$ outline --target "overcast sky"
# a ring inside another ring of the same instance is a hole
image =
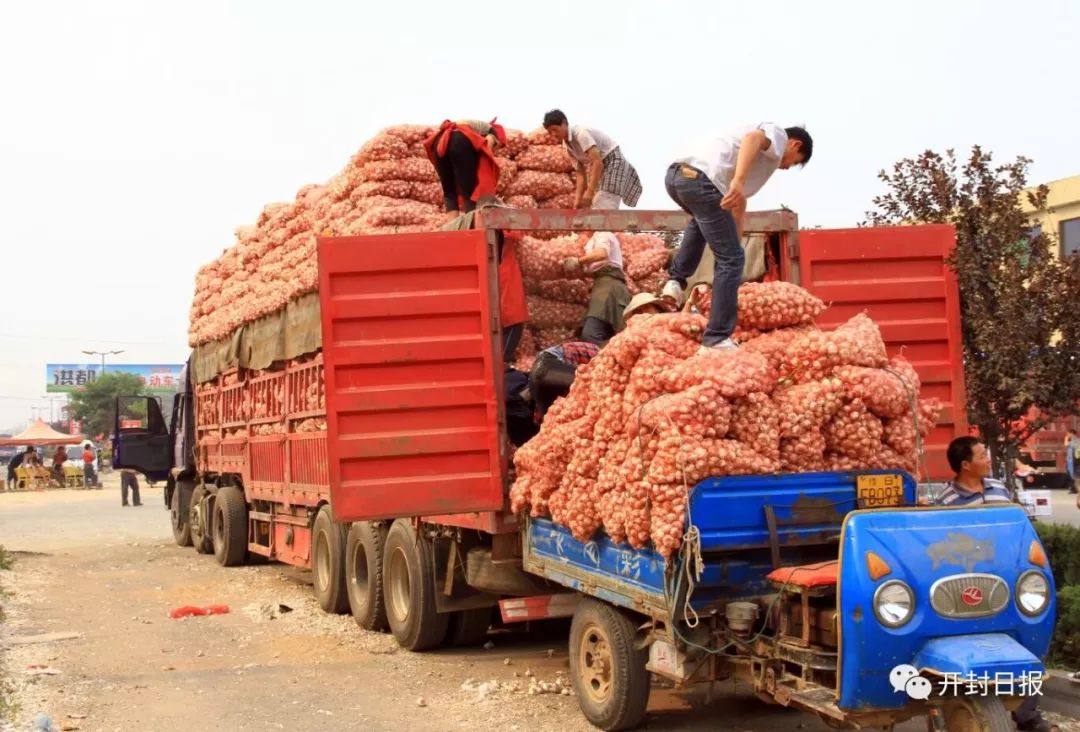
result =
[[[615,1],[446,3],[410,2],[27,2],[5,2],[0,10],[0,197],[4,212],[0,244],[5,259],[0,354],[0,431],[26,419],[44,392],[45,363],[85,361],[80,351],[123,349],[122,363],[170,363],[185,360],[188,311],[196,269],[230,244],[236,226],[252,223],[265,203],[291,199],[300,185],[327,180],[372,135],[388,124],[498,115],[507,126],[531,130],[551,106],[616,138],[646,185],[640,207],[669,208],[662,184],[664,170],[684,141],[732,124],[765,120],[806,124],[816,140],[814,160],[805,170],[779,173],[751,203],[751,208],[792,207],[806,226],[846,227],[858,223],[877,189],[876,171],[921,150],[981,144],[1003,158],[1021,154],[1034,158],[1034,182],[1080,174],[1080,153],[1074,139],[1080,118],[1080,95],[1076,94],[1080,2],[1003,2],[651,2]]]

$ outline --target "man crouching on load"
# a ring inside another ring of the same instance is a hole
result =
[[[499,177],[499,167],[494,157],[494,150],[507,143],[507,135],[504,128],[493,121],[468,120],[457,122],[446,120],[423,144],[429,158],[436,169],[443,191],[446,211],[450,218],[456,218],[462,208],[467,212],[474,210],[481,197],[494,196]]]

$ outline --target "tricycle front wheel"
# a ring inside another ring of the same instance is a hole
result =
[[[968,697],[947,702],[943,709],[944,728],[950,732],[1011,732],[1015,729],[1010,716],[999,697],[987,697]]]

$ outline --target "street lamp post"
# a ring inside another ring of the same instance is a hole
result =
[[[105,352],[90,350],[83,350],[82,353],[93,356],[94,355],[100,355],[101,358],[102,374],[105,374],[106,364],[105,360],[107,355],[115,355],[123,353],[125,350],[114,350]]]

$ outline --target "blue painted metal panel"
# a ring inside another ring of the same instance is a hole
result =
[[[545,519],[533,519],[530,523],[528,535],[528,551],[535,559],[545,561],[544,575],[553,581],[583,592],[598,596],[622,607],[637,608],[646,600],[663,605],[665,560],[652,550],[635,550],[625,544],[617,545],[599,531],[594,540],[583,542],[576,540],[566,528]],[[608,586],[603,593],[593,589],[598,581]],[[595,577],[592,582],[583,578]]]
[[[1044,667],[1039,659],[1010,636],[1002,633],[987,633],[936,638],[929,641],[919,650],[911,664],[921,670],[932,670],[942,677],[952,676],[959,679],[976,678],[1010,678],[1019,681],[1023,675],[1029,675],[1034,671],[1043,671]]]
[[[777,519],[778,539],[781,546],[798,543],[826,543],[828,537],[838,535],[844,515],[856,508],[856,481],[859,474],[897,474],[898,471],[866,471],[862,473],[828,472],[711,478],[704,480],[693,489],[690,502],[690,517],[701,533],[703,552],[769,546],[769,533],[765,515],[765,505],[772,506]],[[910,475],[903,473],[905,503],[914,505],[916,486]],[[821,520],[810,524],[794,523],[795,514],[809,510]]]
[[[1040,569],[1028,561],[1028,546],[1038,538],[1022,507],[1011,505],[962,508],[935,508],[858,511],[848,515],[842,536],[840,574],[841,656],[839,706],[845,709],[904,707],[906,696],[893,690],[888,673],[898,664],[916,664],[920,652],[938,664],[945,664],[943,654],[951,650],[961,654],[953,662],[956,668],[967,666],[980,667],[974,648],[963,644],[948,645],[942,639],[981,634],[1000,634],[1010,637],[1037,659],[1046,655],[1054,622],[1054,600],[1041,615],[1031,619],[1018,611],[1013,598],[1015,583],[1025,570]],[[929,589],[938,578],[968,572],[992,574],[1002,578],[1010,589],[1010,601],[998,615],[973,619],[950,619],[939,616],[930,606]],[[906,582],[916,595],[913,619],[899,629],[890,629],[880,623],[873,613],[872,598],[878,586],[894,578]],[[892,570],[876,581],[870,578],[864,554],[874,551]],[[1053,579],[1048,570],[1045,574],[1053,595]],[[1041,670],[1040,664],[1028,667],[1029,672]],[[987,663],[994,661],[988,649]]]

